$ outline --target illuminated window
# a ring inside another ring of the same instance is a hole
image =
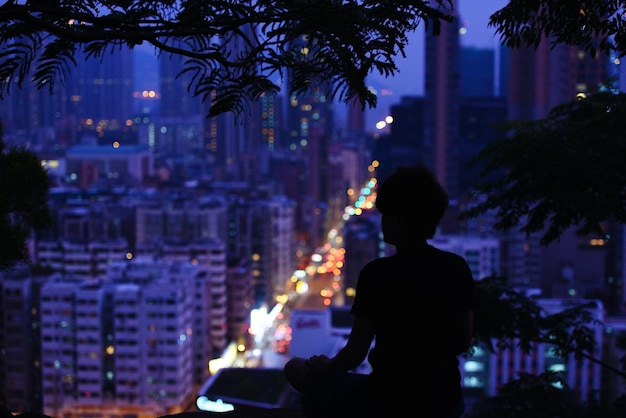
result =
[[[566,369],[565,364],[561,363],[557,363],[559,364],[554,364],[550,366],[549,366],[548,370],[554,372],[564,372]]]
[[[464,364],[464,370],[471,373],[474,372],[480,372],[484,371],[485,365],[484,363],[476,361],[466,361]]]

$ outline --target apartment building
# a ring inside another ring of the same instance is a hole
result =
[[[465,258],[468,263],[474,279],[479,280],[498,273],[500,266],[500,244],[498,239],[494,238],[489,238],[466,236],[444,235],[438,235],[429,241],[430,244],[442,250],[455,253]]]
[[[532,351],[526,352],[516,345],[512,348],[500,350],[493,354],[484,347],[478,347],[474,355],[463,360],[464,384],[469,393],[479,397],[496,395],[498,388],[513,379],[518,378],[520,373],[538,374],[545,371],[558,372],[581,403],[595,400],[602,389],[602,367],[597,363],[586,358],[576,359],[574,354],[564,358],[558,355],[552,345],[543,343],[537,345]],[[569,308],[589,303],[595,302],[596,307],[590,312],[598,322],[594,324],[589,324],[594,340],[598,343],[591,355],[596,359],[602,359],[602,346],[604,327],[604,307],[600,300],[556,298],[538,298],[537,302],[547,315],[559,313]],[[609,390],[608,386],[603,390]]]
[[[213,309],[212,304],[216,299],[211,289],[217,287],[219,293],[224,293],[220,283],[212,283],[216,275],[207,266],[199,264],[140,260],[113,264],[106,276],[92,279],[77,279],[57,274],[44,284],[41,291],[41,327],[43,402],[43,412],[52,416],[82,416],[96,412],[116,416],[137,412],[139,406],[145,414],[154,416],[181,411],[192,398],[200,382],[204,382],[209,373],[207,367],[202,374],[195,368],[198,364],[208,364],[213,343],[216,311],[225,313],[225,306]]]

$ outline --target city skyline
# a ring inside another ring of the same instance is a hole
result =
[[[368,78],[368,84],[378,92],[378,105],[374,108],[366,108],[365,127],[365,132],[376,132],[376,123],[389,114],[391,106],[400,102],[402,97],[407,95],[420,96],[424,95],[424,34],[425,26],[421,24],[415,32],[408,34],[409,41],[405,50],[406,56],[398,55],[395,60],[399,71],[392,77],[386,77],[373,73]],[[481,3],[479,7],[466,0],[456,2],[461,20],[460,42],[462,47],[497,50],[499,42],[495,34],[495,29],[488,27],[489,16],[506,5],[509,0],[487,0]],[[137,51],[142,53],[136,55],[137,69],[153,68],[155,72],[150,74],[140,70],[135,74],[135,83],[138,90],[158,90],[159,80],[156,59],[152,45],[142,44],[137,47]],[[346,112],[343,103],[337,103],[336,117],[339,123],[345,122]],[[144,62],[150,59],[154,59],[152,64]]]
[[[552,75],[582,73],[591,86],[601,74],[548,50],[503,52],[502,73],[505,97],[477,97],[499,81],[479,76],[493,66],[489,43],[497,43],[486,26],[488,16],[499,6],[483,6],[449,26],[441,38],[424,37],[422,25],[410,43],[398,77],[382,80],[389,94],[367,116],[365,130],[371,132],[378,112],[388,112],[396,118],[388,134],[375,139],[362,130],[358,116],[355,131],[331,136],[345,121],[326,117],[339,106],[319,106],[319,97],[303,97],[304,107],[280,102],[260,103],[271,117],[272,142],[262,135],[264,119],[251,120],[248,136],[233,134],[229,119],[219,117],[205,125],[197,107],[187,110],[180,82],[169,89],[161,76],[175,73],[150,67],[151,60],[134,59],[143,69],[135,72],[134,88],[152,83],[164,96],[158,105],[174,114],[129,120],[137,129],[128,146],[119,146],[118,130],[78,135],[71,129],[92,126],[68,117],[66,149],[61,153],[41,153],[60,166],[56,175],[61,186],[50,191],[56,227],[40,232],[32,246],[37,262],[58,272],[54,277],[8,277],[0,283],[5,326],[0,338],[8,349],[7,360],[24,366],[0,371],[0,387],[3,382],[26,382],[19,373],[41,376],[44,397],[31,393],[35,385],[15,385],[21,402],[38,402],[55,412],[64,387],[55,384],[66,374],[68,410],[76,399],[96,410],[99,396],[112,394],[117,403],[130,406],[142,396],[158,405],[166,398],[177,408],[186,381],[175,376],[192,361],[201,384],[209,349],[218,361],[237,350],[252,319],[252,308],[280,301],[307,269],[337,218],[346,221],[339,234],[345,254],[340,277],[342,297],[353,295],[359,270],[371,258],[382,254],[376,216],[348,216],[364,206],[354,193],[365,179],[384,178],[387,167],[424,161],[437,166],[457,198],[469,183],[469,172],[460,169],[476,150],[493,139],[489,124],[511,115],[531,114],[535,117],[578,87],[566,83],[578,77],[564,77],[550,89],[544,88]],[[620,314],[618,323],[606,322],[616,337],[604,333],[600,325],[594,330],[607,345],[624,336],[623,260],[608,265],[613,251],[620,253],[625,229],[620,225],[611,243],[592,244],[567,233],[563,241],[542,249],[535,238],[518,231],[496,232],[492,215],[459,224],[453,217],[463,210],[464,201],[453,199],[447,217],[432,244],[463,254],[476,269],[476,281],[496,272],[509,280],[508,284],[542,297],[559,310],[580,297],[611,299],[598,315]],[[585,396],[601,390],[623,390],[623,384],[601,381],[599,365],[578,366],[553,360],[548,352],[536,362],[519,351],[468,361],[466,386],[478,398],[492,393],[517,373],[548,368],[568,372],[571,384]],[[196,272],[194,281],[175,289],[196,289],[194,326],[202,331],[189,333],[190,293],[172,300],[159,285],[177,276],[155,262],[160,258],[178,269],[179,263]],[[155,275],[150,298],[121,298],[121,294]],[[52,146],[61,143],[44,124],[35,139]],[[189,349],[187,335],[207,337],[198,357]],[[32,340],[42,340],[41,349],[28,355],[42,360],[39,367],[22,353]],[[80,100],[82,114],[102,116],[101,107],[90,106],[96,99]],[[104,110],[119,119],[117,101],[101,93]],[[94,356],[99,337],[110,334],[115,346],[102,340],[101,357]],[[8,332],[15,321],[31,334]],[[542,54],[538,63],[567,63],[566,67],[535,64],[534,54]],[[168,357],[166,347],[183,347],[181,354]],[[170,315],[161,316],[156,301],[162,301]],[[83,81],[94,81],[95,68],[83,75]],[[135,270],[114,269],[116,264],[129,268],[142,262],[144,266]],[[126,90],[112,97],[132,102]],[[478,87],[463,97],[463,85]],[[129,71],[115,78],[130,83]],[[157,352],[166,354],[167,362],[158,361]],[[284,135],[274,143],[274,129]],[[66,352],[80,360],[74,366]],[[363,196],[372,196],[369,185]],[[138,283],[124,283],[129,276]],[[471,46],[482,50],[460,50]]]
[[[399,56],[397,60],[398,72],[395,76],[386,78],[375,74],[369,77],[369,82],[379,93],[379,103],[375,109],[369,109],[366,113],[366,131],[374,131],[376,122],[388,115],[390,106],[400,102],[402,95],[415,95],[420,96],[424,94],[424,26],[420,25],[414,33],[409,34],[409,43],[406,49],[406,58]],[[460,43],[462,47],[468,47],[484,49],[497,49],[499,42],[495,34],[495,29],[488,27],[489,16],[506,5],[509,0],[485,0],[478,5],[468,0],[454,2],[458,8],[461,21]]]

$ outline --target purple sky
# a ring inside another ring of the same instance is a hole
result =
[[[409,35],[410,41],[406,50],[407,58],[396,60],[399,71],[394,77],[388,78],[371,75],[369,82],[378,92],[378,104],[376,109],[367,110],[366,123],[366,130],[374,132],[376,122],[382,119],[388,114],[390,106],[400,101],[400,97],[404,95],[422,95],[424,88],[424,77],[423,72],[424,64],[423,33],[424,27],[420,26],[416,32]],[[494,28],[488,28],[489,15],[507,5],[508,0],[459,0],[454,2],[459,11],[463,26],[466,30],[461,39],[461,45],[483,48],[495,48],[498,44]]]

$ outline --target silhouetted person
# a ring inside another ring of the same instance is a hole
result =
[[[284,369],[287,380],[302,396],[302,407],[307,417],[334,417],[349,418],[374,417],[449,418],[461,416],[465,408],[460,377],[458,356],[470,349],[473,332],[473,278],[468,264],[461,256],[435,248],[426,242],[432,237],[448,205],[448,196],[432,172],[421,166],[399,168],[379,186],[375,205],[382,215],[382,230],[385,242],[395,246],[396,254],[371,261],[360,271],[351,312],[354,321],[347,343],[334,357],[315,355],[307,359],[295,357],[287,362]],[[351,372],[367,358],[373,371],[366,375]]]

